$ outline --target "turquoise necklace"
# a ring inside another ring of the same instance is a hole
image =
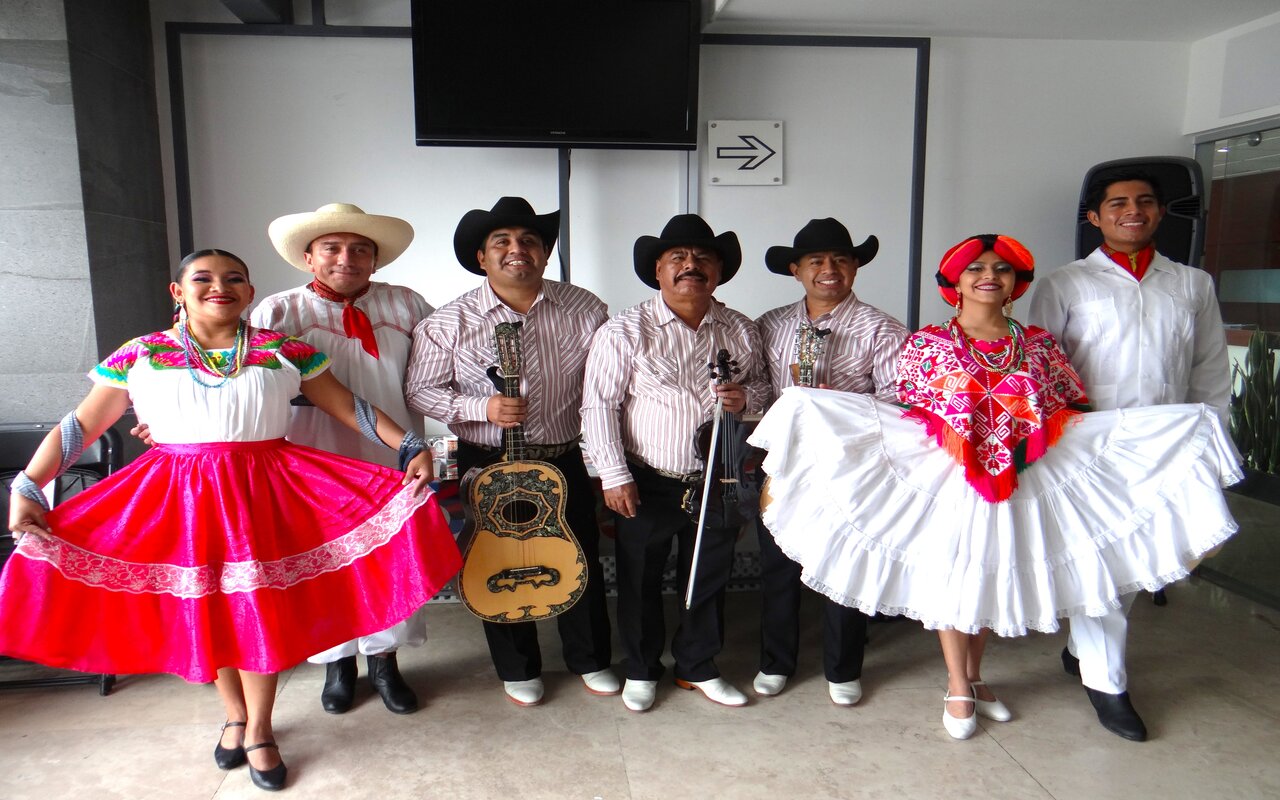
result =
[[[242,369],[248,348],[248,327],[244,321],[240,319],[231,354],[228,360],[228,370],[224,371],[218,367],[213,358],[200,346],[190,331],[189,321],[184,321],[180,326],[187,370],[195,382],[205,388],[218,389],[224,385]],[[199,376],[200,368],[222,379],[217,383],[205,383]]]

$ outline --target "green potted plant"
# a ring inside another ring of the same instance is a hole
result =
[[[1243,366],[1237,362],[1232,367],[1232,393],[1230,405],[1230,432],[1243,458],[1247,477],[1235,490],[1264,501],[1280,504],[1280,443],[1280,396],[1275,375],[1275,352],[1265,331],[1255,331],[1249,339]]]

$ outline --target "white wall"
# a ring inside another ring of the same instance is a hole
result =
[[[307,279],[277,258],[264,234],[270,219],[337,201],[356,203],[369,212],[399,215],[415,225],[416,240],[398,261],[379,272],[379,279],[411,286],[438,307],[479,282],[454,259],[451,242],[455,223],[469,208],[488,208],[500,194],[524,195],[540,212],[557,207],[558,165],[554,149],[424,148],[414,146],[409,40],[207,35],[187,34],[182,41],[194,245],[228,247],[249,261],[260,298]],[[689,180],[700,184],[700,210],[717,231],[736,230],[744,243],[744,267],[719,296],[752,317],[800,295],[796,282],[767,272],[762,257],[767,246],[785,243],[811,217],[835,215],[846,221],[859,238],[873,231],[883,240],[882,254],[859,281],[859,294],[901,318],[907,315],[906,269],[915,51],[890,49],[717,46],[704,48],[702,118],[745,119],[763,115],[788,119],[787,178],[783,186],[751,187],[702,186],[697,159],[685,153],[585,149],[573,151],[570,188],[572,281],[598,293],[615,312],[652,294],[633,273],[632,243],[641,234],[657,234],[672,215],[688,210]],[[510,106],[495,104],[495,113],[519,113],[517,97]]]
[[[205,164],[191,182],[196,191],[197,245],[218,244],[243,251],[263,293],[298,284],[304,277],[281,263],[264,236],[270,218],[339,200],[409,218],[419,233],[412,249],[383,277],[415,286],[437,306],[476,282],[451,256],[451,234],[460,215],[472,207],[487,207],[501,194],[525,194],[540,211],[556,204],[555,151],[412,147],[407,40],[324,40],[253,37],[189,37],[187,101],[193,130],[193,160]],[[1108,159],[1150,155],[1191,155],[1190,140],[1182,134],[1190,46],[1164,43],[1041,41],[941,38],[933,40],[921,307],[923,322],[945,319],[946,311],[932,286],[935,261],[948,246],[967,234],[996,231],[1018,236],[1031,248],[1044,270],[1072,259],[1078,185],[1089,166]],[[875,232],[882,240],[882,255],[859,278],[858,293],[900,315],[905,313],[905,276],[893,272],[905,259],[909,171],[910,51],[704,47],[703,118],[785,118],[789,129],[785,187],[711,188],[700,182],[694,192],[715,229],[735,228],[744,240],[744,271],[722,293],[731,304],[753,313],[795,298],[798,287],[763,270],[763,248],[785,242],[810,216],[837,216],[859,237]],[[648,295],[631,271],[631,245],[640,234],[656,234],[669,216],[684,210],[683,153],[578,150],[573,153],[572,206],[574,280],[599,291],[615,311]],[[163,43],[163,18],[225,20],[227,12],[214,0],[185,0],[155,5],[157,42]],[[403,122],[370,129],[370,103],[394,103]],[[338,89],[337,77],[358,80],[367,75],[373,94]],[[160,113],[167,132],[168,90],[161,87]],[[326,64],[318,68],[309,54],[323,47]],[[292,122],[261,122],[283,111]],[[157,52],[157,73],[166,69],[162,45]],[[248,188],[224,199],[229,186]]]
[[[938,38],[933,40],[921,314],[922,322],[938,322],[950,315],[932,279],[938,261],[946,249],[966,236],[979,233],[1005,233],[1021,240],[1034,254],[1041,274],[1074,259],[1075,218],[1082,178],[1091,166],[1112,159],[1160,155],[1192,155],[1192,144],[1180,131],[1187,76],[1188,46],[1163,43]]]
[[[1188,134],[1197,134],[1274,117],[1280,117],[1280,12],[1192,43],[1190,54],[1190,69],[1182,131]]]

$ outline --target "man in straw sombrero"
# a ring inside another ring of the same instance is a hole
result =
[[[797,385],[798,376],[793,367],[803,355],[813,369],[811,385],[840,391],[873,394],[886,401],[896,401],[896,360],[908,330],[898,320],[859,299],[853,291],[855,276],[876,257],[880,243],[873,235],[856,245],[846,227],[834,218],[812,219],[796,233],[792,246],[770,246],[764,258],[768,271],[795,279],[805,290],[802,299],[769,311],[758,319],[774,400],[789,386]],[[752,686],[758,695],[771,696],[781,693],[797,666],[802,588],[800,565],[785,556],[762,523],[757,525],[761,558],[762,602],[760,667]],[[862,697],[861,677],[867,628],[866,614],[823,598],[823,637],[824,669],[831,701],[840,706],[854,706]]]
[[[716,235],[700,216],[685,213],[670,219],[659,236],[639,236],[633,248],[633,266],[640,280],[659,294],[617,315],[599,331],[592,346],[584,382],[583,427],[589,452],[601,479],[607,506],[617,514],[618,628],[628,661],[623,703],[631,711],[646,712],[655,701],[657,682],[665,670],[661,660],[666,640],[661,581],[674,538],[678,543],[680,582],[687,583],[697,529],[681,502],[686,490],[702,481],[703,460],[694,443],[699,426],[710,419],[719,397],[726,412],[759,412],[768,393],[755,323],[713,298],[716,288],[733,278],[741,263],[741,248],[733,231]],[[738,527],[708,527],[704,534],[692,603],[679,612],[679,626],[671,642],[676,684],[726,706],[746,705],[747,697],[721,676],[714,660],[723,643],[724,590],[730,575]],[[739,377],[714,387],[707,368],[724,348],[740,369]]]
[[[372,281],[375,271],[399,258],[415,236],[409,223],[396,217],[369,214],[352,204],[332,203],[310,212],[285,215],[271,222],[267,232],[280,257],[294,267],[313,276],[308,284],[267,297],[251,313],[251,324],[299,337],[331,357],[335,376],[353,392],[383,410],[405,429],[422,434],[421,418],[409,412],[404,400],[404,379],[414,327],[433,311],[422,297],[407,287]],[[326,665],[326,678],[320,699],[325,712],[344,714],[353,705],[357,671],[357,653],[366,655],[370,682],[388,710],[401,715],[417,711],[419,701],[398,670],[396,652],[402,646],[417,646],[426,640],[425,618],[421,611],[387,630],[341,644],[309,659]],[[288,431],[289,441],[396,468],[396,454],[370,441],[313,407],[296,407]],[[316,613],[342,613],[319,608]]]
[[[598,695],[616,695],[621,687],[611,668],[611,630],[607,612],[594,491],[582,457],[580,407],[585,359],[594,331],[607,319],[607,306],[588,290],[542,277],[559,230],[559,211],[539,215],[523,197],[502,197],[490,210],[474,209],[463,215],[454,234],[454,254],[464,269],[485,279],[479,286],[442,307],[417,328],[405,389],[411,409],[447,424],[458,437],[458,474],[498,459],[506,430],[522,425],[528,442],[525,457],[554,464],[566,477],[566,517],[587,561],[587,583],[581,599],[555,618],[567,669],[580,676],[586,691]],[[535,622],[482,622],[494,665],[508,699],[519,706],[538,705],[543,699],[542,661]],[[521,322],[520,342],[523,358],[519,399],[498,394],[485,371],[495,364],[495,325]]]

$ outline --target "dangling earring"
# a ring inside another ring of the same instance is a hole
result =
[[[1002,312],[1005,317],[1012,317],[1013,309],[1013,300],[1011,295],[1006,300],[1002,308]]]
[[[957,292],[956,298],[955,305],[954,303],[955,312],[954,316],[958,317],[961,314],[963,297]]]
[[[176,304],[176,309],[177,313],[175,318],[179,325],[185,325],[187,322],[187,311],[185,307],[185,303],[180,302]]]

